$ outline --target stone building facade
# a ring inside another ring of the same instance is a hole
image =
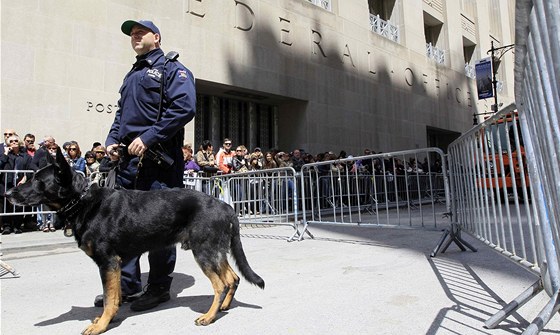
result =
[[[196,75],[198,92],[197,117],[186,128],[186,141],[198,145],[203,139],[211,139],[218,147],[223,137],[231,137],[237,145],[288,150],[302,148],[309,152],[345,150],[355,155],[367,148],[383,152],[432,146],[445,147],[451,140],[472,127],[473,116],[492,111],[493,99],[478,100],[475,81],[472,71],[476,61],[487,56],[492,40],[496,48],[513,43],[514,0],[179,0],[157,1],[99,0],[1,0],[1,128],[13,127],[22,135],[29,131],[40,137],[51,133],[58,141],[77,140],[86,150],[94,140],[103,142],[117,108],[119,86],[135,57],[128,38],[120,30],[121,23],[128,19],[151,19],[158,25],[162,34],[162,49],[179,51],[181,61]],[[513,96],[513,52],[502,54],[497,74],[499,103],[508,104]]]

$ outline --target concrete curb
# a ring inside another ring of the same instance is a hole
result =
[[[79,250],[73,237],[69,238],[64,236],[62,230],[58,230],[55,232],[46,233],[41,231],[26,232],[19,234],[1,235],[0,245],[0,249],[2,253],[2,258],[6,260],[45,255],[52,253],[57,253]]]

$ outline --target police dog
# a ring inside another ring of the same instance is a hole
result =
[[[7,199],[15,205],[33,206],[43,204],[56,211],[74,235],[78,245],[99,267],[104,293],[104,307],[102,315],[94,320],[82,333],[86,335],[100,334],[107,330],[108,325],[116,314],[121,303],[121,260],[140,255],[145,252],[181,243],[191,249],[196,261],[213,286],[215,299],[207,312],[195,320],[195,325],[207,325],[213,322],[218,312],[229,309],[240,279],[228,263],[227,255],[230,251],[242,275],[251,283],[264,289],[264,280],[252,270],[245,256],[240,238],[239,224],[236,214],[230,206],[208,195],[197,191],[178,188],[152,191],[143,191],[103,188],[96,185],[89,186],[85,177],[74,172],[58,149],[55,159],[48,154],[46,166],[36,172],[31,180],[6,192]]]

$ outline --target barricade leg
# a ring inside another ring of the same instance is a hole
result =
[[[1,260],[0,261],[0,277],[1,277],[9,273],[11,273],[13,277],[17,278],[19,275],[15,269],[8,264]]]
[[[560,309],[560,291],[556,291],[552,296],[548,303],[522,334],[523,335],[535,335],[539,333],[546,325],[550,320],[555,313]]]
[[[451,223],[451,228],[445,229],[443,235],[430,255],[430,257],[435,257],[441,249],[441,253],[444,253],[453,241],[462,251],[466,251],[465,246],[474,252],[477,252],[477,249],[464,240],[461,235],[461,228],[459,224],[455,223]]]
[[[305,232],[311,239],[314,239],[314,237],[311,233],[308,228],[308,223],[304,223],[303,226],[302,230],[300,232],[300,229],[296,227],[295,231],[294,232],[290,238],[289,237],[288,242],[291,242],[296,240],[297,239],[299,241],[303,240]]]
[[[540,279],[536,282],[517,297],[505,306],[485,322],[485,327],[491,329],[492,329],[523,305],[543,290],[542,282]]]

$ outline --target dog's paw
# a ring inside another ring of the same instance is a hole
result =
[[[82,335],[95,335],[100,334],[106,331],[106,327],[102,327],[98,324],[97,323],[93,323],[81,332]]]
[[[206,326],[210,324],[214,321],[214,317],[211,317],[205,314],[195,320],[195,325],[200,326]]]

